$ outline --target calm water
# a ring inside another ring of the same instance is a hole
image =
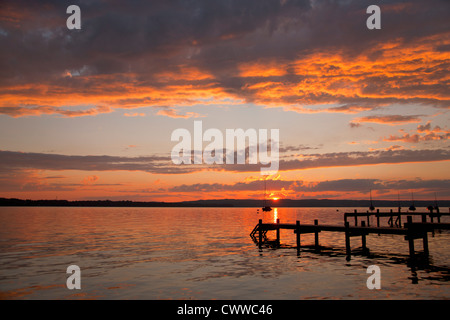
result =
[[[249,236],[260,217],[253,208],[76,208],[2,207],[0,211],[0,299],[268,299],[450,299],[450,233],[446,230],[429,237],[430,260],[428,264],[415,267],[408,264],[408,244],[401,235],[369,235],[366,240],[372,256],[355,255],[347,262],[345,255],[345,239],[342,233],[320,233],[321,245],[335,247],[319,254],[306,249],[298,256],[295,247],[295,235],[290,231],[281,232],[282,249],[263,248],[261,252]],[[321,208],[280,208],[270,213],[264,213],[263,221],[274,221],[277,217],[283,222],[294,222],[298,219],[303,223],[313,223],[313,219],[319,219],[319,223],[342,224],[345,209]],[[74,263],[81,268],[81,290],[67,290],[66,285],[66,268]],[[366,285],[368,266],[376,264],[381,268],[381,290],[369,290]],[[356,250],[361,245],[360,238],[352,238],[352,248]],[[302,239],[302,244],[312,244],[314,239],[306,234]],[[422,250],[421,240],[417,240],[416,249]]]

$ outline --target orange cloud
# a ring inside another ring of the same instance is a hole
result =
[[[427,125],[420,125],[417,127],[417,131],[420,132],[428,132],[426,133],[435,132],[433,133],[439,132],[443,132],[443,131],[439,126],[435,126],[432,130],[431,127],[431,121],[429,121],[425,124]]]
[[[99,106],[83,110],[69,110],[57,107],[49,106],[14,106],[10,107],[0,107],[0,114],[4,114],[13,117],[33,116],[37,116],[45,114],[52,114],[61,115],[65,117],[71,117],[90,116],[97,115],[103,113],[107,113],[112,112],[111,108],[107,106]]]
[[[88,176],[83,179],[82,182],[85,185],[89,185],[99,180],[99,177],[95,175],[91,175],[93,176]]]
[[[183,80],[194,81],[210,79],[214,79],[214,76],[210,73],[201,70],[192,66],[186,65],[177,66],[176,71],[164,71],[156,74],[155,76],[159,82],[171,82],[177,80]]]
[[[141,113],[135,112],[133,113],[124,113],[124,116],[129,117],[139,117],[137,116],[143,117],[147,115],[145,113]]]
[[[413,134],[405,133],[399,136],[394,135],[390,135],[389,137],[382,139],[385,141],[401,141],[411,143],[417,143],[422,141],[445,140],[450,139],[450,130],[444,130],[437,126],[432,129],[430,120],[424,125],[419,125],[417,128],[417,133],[411,133]],[[403,133],[405,131],[401,130],[399,131]]]
[[[421,121],[421,120],[418,115],[373,115],[375,116],[371,116],[361,117],[353,120],[352,123],[369,122],[383,124],[396,125],[406,123],[416,123]]]
[[[399,41],[381,44],[358,56],[349,58],[339,52],[315,52],[290,63],[289,67],[291,71],[289,77],[282,77],[282,72],[270,72],[270,70],[283,70],[287,68],[284,63],[280,63],[277,68],[274,62],[265,65],[253,64],[250,69],[247,65],[241,66],[242,70],[251,70],[247,72],[241,72],[241,76],[248,76],[249,83],[244,88],[255,102],[273,106],[283,105],[285,109],[302,113],[327,112],[338,112],[353,113],[389,105],[395,103],[406,103],[410,102],[448,107],[449,97],[448,91],[444,83],[450,79],[449,73],[435,73],[442,68],[442,63],[449,60],[447,53],[435,50],[435,43],[442,41],[447,44],[450,40],[448,35],[441,40],[434,36],[422,40],[418,43],[406,44]],[[380,123],[392,123],[388,118],[378,118]],[[334,104],[328,108],[316,107],[317,104]],[[369,57],[377,52],[382,54],[375,59]],[[417,122],[421,119],[416,118],[409,121]],[[398,117],[397,122],[406,121]],[[365,118],[360,120],[377,120]],[[273,75],[268,81],[268,75]],[[249,78],[259,76],[259,79]],[[335,104],[342,104],[337,108]]]
[[[240,77],[264,77],[279,76],[283,76],[287,74],[287,65],[280,65],[274,61],[262,61],[260,62],[256,62],[244,63],[239,66]]]
[[[193,112],[186,112],[184,115],[176,113],[176,111],[172,109],[162,109],[164,110],[159,110],[157,113],[157,115],[161,115],[166,116],[173,118],[188,118],[195,117],[193,118],[201,117],[201,115],[197,113]]]
[[[443,135],[438,135],[434,133],[427,134],[422,136],[418,134],[413,134],[411,135],[407,133],[401,136],[390,135],[389,137],[385,138],[384,137],[384,141],[401,141],[411,143],[417,143],[421,141],[443,140],[449,139],[450,137],[450,133],[447,133]]]
[[[73,77],[68,77],[60,81],[35,84],[27,84],[16,86],[3,87],[0,97],[0,113],[14,117],[50,114],[59,114],[67,117],[93,115],[112,112],[116,108],[128,108],[159,107],[163,105],[174,105],[189,106],[197,104],[213,104],[236,100],[229,95],[224,93],[223,89],[214,87],[211,83],[194,84],[189,82],[182,84],[168,82],[160,84],[157,88],[153,86],[143,86],[138,82],[136,74],[127,74],[99,75],[89,75]],[[86,105],[96,105],[97,107],[84,110],[73,110]]]
[[[445,83],[450,79],[450,75],[441,69],[449,60],[447,52],[435,50],[437,42],[443,45],[450,42],[450,35],[430,37],[408,44],[396,40],[375,46],[363,54],[350,58],[340,51],[318,51],[289,62],[268,59],[238,64],[236,71],[229,70],[229,80],[219,82],[212,73],[193,66],[183,65],[156,74],[144,73],[81,74],[70,77],[60,75],[37,83],[3,86],[0,98],[0,113],[15,117],[48,114],[58,114],[68,117],[93,115],[112,111],[116,108],[133,108],[171,106],[191,106],[197,104],[212,104],[253,102],[270,107],[282,107],[286,110],[302,113],[329,112],[356,113],[397,103],[427,104],[448,109],[449,97],[448,89]],[[160,111],[159,115],[188,117],[199,116],[195,114],[180,115],[171,111]],[[98,107],[78,111],[80,105],[94,105]],[[228,87],[237,82],[239,87]],[[363,117],[362,121],[376,120]],[[378,52],[376,60],[370,57]],[[382,119],[378,118],[379,122],[388,123]]]

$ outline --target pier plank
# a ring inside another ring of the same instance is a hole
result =
[[[429,255],[428,244],[428,233],[438,229],[450,230],[450,223],[414,222],[412,222],[412,216],[408,214],[407,221],[403,227],[392,227],[366,226],[365,221],[362,221],[360,226],[350,226],[346,215],[344,225],[320,225],[316,219],[313,224],[300,224],[300,220],[295,223],[280,223],[279,219],[274,223],[263,223],[261,218],[250,235],[256,240],[255,233],[259,232],[259,244],[260,249],[263,241],[263,235],[268,231],[275,230],[277,234],[277,244],[280,245],[280,230],[292,230],[296,236],[298,254],[300,251],[300,234],[315,233],[315,247],[319,248],[318,234],[321,232],[340,232],[345,233],[346,251],[350,255],[350,238],[353,237],[361,236],[363,249],[367,249],[366,244],[366,236],[370,234],[385,234],[404,235],[406,240],[409,242],[410,255],[414,256],[414,239],[423,239],[424,254]],[[368,213],[355,213],[351,215],[365,216]],[[390,213],[390,216],[395,216],[396,214]],[[415,215],[423,215],[420,212]]]

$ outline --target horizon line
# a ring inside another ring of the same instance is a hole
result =
[[[213,203],[220,204],[221,202],[230,204],[234,202],[242,205],[243,203],[252,204],[261,202],[261,199],[200,199],[194,200],[174,201],[174,202],[150,200],[146,201],[126,200],[95,199],[87,200],[48,199],[40,199],[36,200],[30,199],[8,198],[0,197],[0,206],[7,204],[17,205],[20,203],[28,204],[45,202],[46,203],[62,204],[63,203],[70,204],[95,203],[99,204],[103,203],[120,204],[151,204],[172,205],[176,205],[200,203]],[[365,202],[370,203],[370,199],[330,199],[326,198],[322,199],[317,198],[305,199],[293,199],[286,198],[277,200],[271,199],[267,199],[273,207],[287,205],[282,202],[294,203],[311,202],[325,202],[336,205],[351,202],[360,204]],[[411,203],[411,200],[378,199],[371,201],[379,206],[391,205],[398,206],[404,206]],[[416,205],[420,203],[423,205],[432,203],[437,206],[438,202],[444,203],[444,206],[450,206],[450,200],[445,200],[427,199],[425,200],[413,200]]]

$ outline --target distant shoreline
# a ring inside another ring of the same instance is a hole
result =
[[[19,206],[23,207],[27,206],[56,207],[238,207],[256,207],[254,208],[262,207],[264,201],[249,199],[228,199],[187,201],[175,202],[164,202],[150,201],[146,202],[125,200],[121,201],[103,200],[77,200],[73,201],[65,200],[29,200],[10,198],[0,198],[0,206]],[[281,199],[277,201],[268,201],[268,205],[275,207],[353,207],[358,208],[370,206],[370,200],[343,200],[321,199],[304,199],[300,200],[286,199]],[[372,204],[376,207],[386,207],[395,208],[399,206],[406,209],[413,203],[411,201],[381,200],[374,200]],[[435,204],[435,200],[415,200],[413,204],[417,207],[427,207]],[[450,207],[450,200],[444,200],[436,202],[440,208]]]

